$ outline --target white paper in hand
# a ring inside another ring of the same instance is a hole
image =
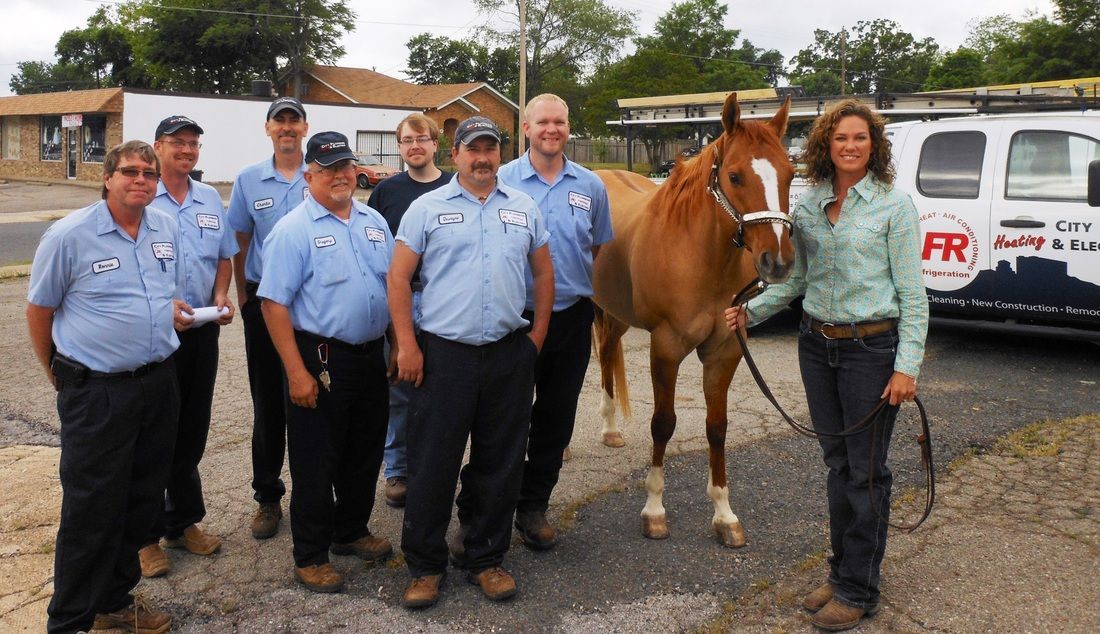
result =
[[[195,311],[190,315],[182,310],[181,313],[184,319],[192,318],[191,322],[193,326],[201,325],[216,320],[229,313],[229,308],[225,307],[220,310],[215,306],[192,309]]]

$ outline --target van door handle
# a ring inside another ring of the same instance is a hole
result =
[[[1008,219],[1000,221],[1000,225],[1004,227],[1017,228],[1040,228],[1045,227],[1045,223],[1046,222],[1028,219]]]

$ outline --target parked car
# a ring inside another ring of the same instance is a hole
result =
[[[675,167],[676,161],[675,159],[669,159],[658,164],[658,168],[654,171],[659,174],[668,174]],[[698,146],[695,146],[684,149],[679,155],[685,159],[696,156],[699,154],[702,148]]]
[[[376,163],[367,163],[365,157],[357,157],[356,174],[356,178],[358,187],[365,189],[376,186],[380,182],[394,173],[394,169],[384,165]]]

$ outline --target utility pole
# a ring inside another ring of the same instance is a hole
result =
[[[846,94],[846,28],[842,27],[840,47],[840,77],[841,83],[840,90],[842,96]]]
[[[523,120],[526,102],[526,65],[527,61],[526,50],[526,8],[527,0],[519,0],[519,69],[518,92],[519,121]],[[521,125],[517,127],[516,140],[517,156],[525,153],[525,140]]]

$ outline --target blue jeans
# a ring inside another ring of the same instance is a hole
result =
[[[885,553],[892,481],[892,475],[886,464],[889,442],[898,408],[887,406],[873,426],[855,435],[841,438],[819,437],[825,462],[829,469],[827,483],[831,549],[829,582],[834,586],[836,599],[848,605],[866,609],[877,607],[879,599],[880,564]],[[898,339],[896,330],[860,339],[828,339],[802,325],[799,339],[799,363],[814,429],[820,432],[836,433],[859,422],[876,407],[893,371]]]
[[[385,464],[384,475],[386,479],[394,477],[407,477],[406,425],[408,414],[408,405],[413,388],[413,384],[405,381],[390,386],[389,401],[389,415],[383,460]],[[421,292],[414,292],[412,299],[413,306],[414,330],[419,334],[419,323],[421,315]],[[389,361],[391,350],[388,340],[384,348],[385,360]]]

